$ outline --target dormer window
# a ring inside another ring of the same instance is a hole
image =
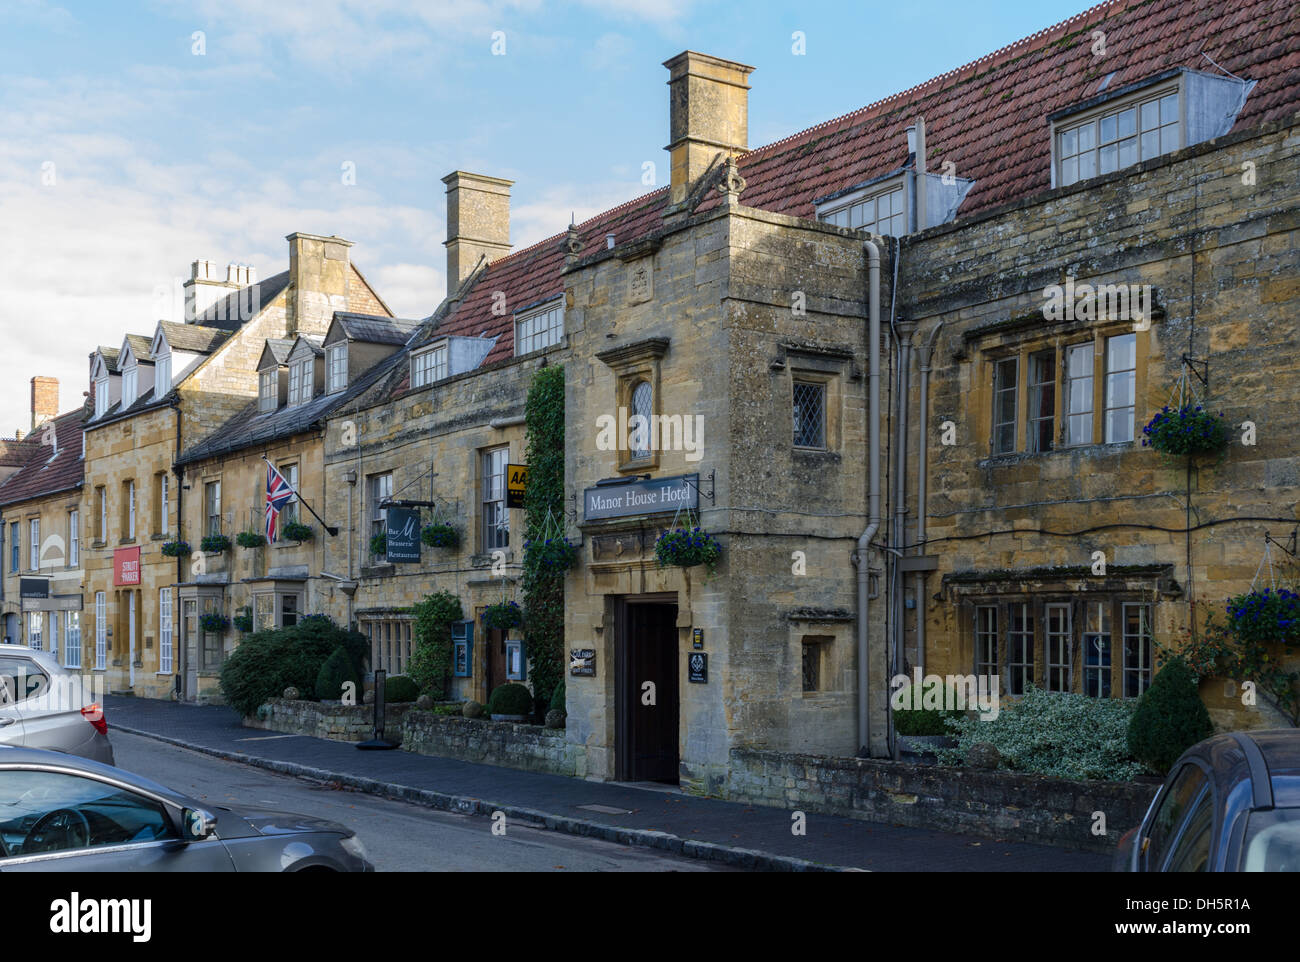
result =
[[[515,351],[516,355],[522,355],[558,344],[562,340],[564,333],[564,306],[562,300],[557,299],[537,308],[520,313],[516,318],[516,328]]]
[[[1083,121],[1058,128],[1056,136],[1057,184],[1064,186],[1117,170],[1180,148],[1182,144],[1180,117],[1180,96],[1176,85],[1158,91],[1140,99],[1124,102],[1119,105],[1109,104],[1104,112],[1094,114]]]
[[[818,219],[826,223],[850,229],[863,230],[887,236],[903,236],[908,234],[906,197],[903,185],[895,179],[891,184],[870,187],[836,199],[817,209]]]
[[[348,346],[345,342],[330,346],[327,350],[327,393],[334,393],[346,389],[348,377]]]
[[[95,391],[95,417],[101,417],[107,412],[109,405],[109,381],[107,375],[95,381],[94,387]]]
[[[423,387],[447,376],[447,348],[445,344],[430,350],[424,351],[411,357],[412,373],[411,379],[413,388]]]
[[[124,410],[132,405],[136,401],[138,378],[138,368],[133,365],[124,370],[122,376],[122,409]]]
[[[310,357],[290,364],[289,395],[288,404],[294,406],[309,402],[313,398],[314,379],[313,362]]]
[[[259,375],[259,412],[268,413],[276,410],[278,403],[279,374],[276,368],[262,371]]]
[[[154,393],[155,399],[161,399],[169,393],[172,379],[171,368],[171,355],[167,353],[155,356],[155,377]]]

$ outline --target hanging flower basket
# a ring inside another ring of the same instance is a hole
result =
[[[372,536],[369,542],[369,549],[372,556],[381,558],[387,556],[387,543],[386,532]]]
[[[1258,591],[1252,591],[1229,599],[1227,605],[1228,627],[1239,643],[1281,643],[1287,646],[1300,645],[1300,596],[1290,590],[1266,588]]]
[[[311,541],[314,537],[314,530],[310,525],[299,522],[288,522],[281,529],[281,533],[285,539],[294,541],[300,544],[306,541]]]
[[[189,557],[192,553],[192,548],[188,543],[182,540],[166,541],[161,547],[161,552],[163,556],[177,558],[182,558]]]
[[[200,550],[205,553],[223,553],[227,551],[231,548],[231,541],[227,536],[221,535],[209,535],[202,539],[200,545]]]
[[[550,538],[524,541],[525,565],[540,571],[561,571],[571,569],[579,558],[579,546],[562,535]]]
[[[424,544],[431,547],[450,548],[458,547],[460,541],[459,532],[449,524],[435,522],[423,527],[421,534],[421,539]]]
[[[1164,406],[1143,429],[1142,445],[1170,455],[1181,456],[1194,456],[1221,452],[1228,444],[1228,430],[1221,411],[1217,416],[1203,409],[1201,405],[1186,404],[1174,409]]]
[[[251,549],[264,546],[268,543],[265,535],[255,532],[247,531],[238,533],[235,540],[238,547]]]
[[[717,563],[721,555],[721,547],[711,534],[699,527],[681,527],[666,531],[655,541],[655,559],[659,567],[676,567],[687,568],[704,565],[710,577],[715,573]]]
[[[520,627],[523,622],[523,615],[521,607],[512,601],[490,605],[484,609],[482,619],[484,626],[489,629],[506,630]]]
[[[200,625],[203,631],[209,633],[221,634],[230,628],[230,621],[224,616],[218,613],[205,613],[199,619]]]
[[[254,626],[253,617],[251,613],[246,609],[233,617],[233,624],[236,629],[242,633],[252,633]]]

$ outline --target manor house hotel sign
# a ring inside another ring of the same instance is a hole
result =
[[[684,476],[599,485],[585,490],[585,520],[619,518],[681,510],[695,510],[698,506],[698,474]]]

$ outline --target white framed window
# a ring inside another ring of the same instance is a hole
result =
[[[104,670],[106,666],[107,634],[106,611],[106,595],[103,591],[95,593],[95,651],[94,670]]]
[[[280,518],[281,531],[284,525],[298,522],[299,518],[298,498],[295,494],[282,510]],[[299,467],[298,463],[278,465],[278,471],[294,491],[299,491]]]
[[[128,540],[135,540],[136,536],[136,492],[134,480],[128,480],[125,485],[125,496],[127,512],[126,536]]]
[[[447,376],[447,349],[444,344],[436,348],[413,355],[411,362],[412,366],[412,387],[421,387],[435,382]]]
[[[1056,129],[1057,186],[1065,186],[1117,170],[1180,148],[1183,140],[1180,119],[1179,90],[1174,87],[1151,92],[1108,105],[1083,121],[1066,121]]]
[[[173,600],[171,588],[162,588],[159,594],[159,673],[172,673],[174,624],[173,613]]]
[[[998,634],[998,608],[994,605],[983,605],[975,608],[975,675],[990,678],[998,675],[999,669]]]
[[[1029,451],[1039,453],[1051,451],[1055,442],[1056,356],[1054,351],[1044,351],[1029,356],[1028,378],[1029,408],[1027,422]]]
[[[1018,420],[1018,381],[1019,361],[1018,356],[996,360],[994,367],[993,454],[1005,454],[1016,451]]]
[[[1034,624],[1032,614],[1032,607],[1028,602],[1009,605],[1008,616],[1008,640],[1007,665],[1009,677],[1007,691],[1013,695],[1023,695],[1034,679]]]
[[[276,410],[278,403],[279,372],[275,368],[259,373],[259,412],[266,413]]]
[[[1069,446],[1091,444],[1093,440],[1094,344],[1090,342],[1066,347],[1065,380],[1066,432],[1065,444]]]
[[[371,536],[386,534],[387,508],[382,505],[393,496],[393,476],[390,472],[372,476],[370,480],[371,512]]]
[[[169,477],[166,471],[157,474],[156,495],[157,513],[155,517],[155,527],[154,534],[166,534],[170,532],[169,517],[170,513],[169,496]]]
[[[562,340],[564,332],[564,310],[563,301],[559,301],[516,316],[516,355],[522,355],[557,344]]]
[[[131,367],[123,371],[122,378],[122,405],[123,411],[132,404],[136,399],[138,376],[138,372],[136,367]]]
[[[348,381],[348,346],[345,342],[331,346],[327,351],[327,393],[334,393],[345,389]]]
[[[80,542],[79,519],[79,510],[75,509],[69,512],[69,519],[68,523],[69,535],[68,566],[74,568],[78,567],[80,563]]]
[[[482,542],[484,552],[509,547],[509,511],[505,502],[506,475],[509,452],[508,445],[483,452],[482,457]]]
[[[1106,338],[1105,429],[1105,443],[1129,442],[1134,439],[1136,373],[1136,334],[1130,333]]]
[[[1056,692],[1070,692],[1072,683],[1071,673],[1072,659],[1072,625],[1071,606],[1067,603],[1050,603],[1045,605],[1046,649],[1046,690]]]
[[[205,535],[213,536],[221,534],[221,481],[213,481],[205,484]]]
[[[1122,607],[1123,680],[1121,692],[1123,698],[1137,698],[1150,687],[1152,675],[1152,656],[1151,605],[1146,603],[1124,603]]]
[[[101,417],[107,412],[109,405],[109,382],[107,376],[96,380],[94,385],[95,395],[95,417]]]
[[[106,489],[102,486],[96,488],[96,495],[98,507],[97,516],[98,522],[97,541],[103,543],[107,541],[107,508]]]
[[[42,638],[44,614],[45,613],[38,611],[28,613],[28,643],[30,648],[37,649],[42,649]]]
[[[908,233],[905,194],[902,186],[892,186],[874,193],[852,195],[835,201],[834,206],[828,205],[819,209],[817,215],[819,220],[841,227],[864,230],[887,236],[903,236]]]
[[[31,519],[29,523],[29,570],[36,571],[40,569],[40,537],[41,535],[39,519]]]
[[[155,356],[155,376],[154,395],[156,399],[162,399],[171,390],[171,358],[170,354]]]
[[[67,611],[65,615],[64,638],[64,667],[75,669],[81,667],[81,613],[77,611]]]
[[[1109,698],[1111,694],[1111,606],[1109,601],[1087,602],[1085,608],[1084,629],[1082,637],[1083,651],[1083,694],[1096,698]]]
[[[309,358],[298,362],[299,374],[299,399],[297,403],[304,404],[308,402],[313,398],[314,386],[314,362]]]

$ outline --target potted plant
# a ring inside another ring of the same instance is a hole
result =
[[[1227,427],[1222,411],[1216,416],[1199,405],[1184,404],[1176,409],[1164,406],[1143,429],[1142,445],[1170,455],[1190,457],[1218,453],[1224,449],[1229,441]]]
[[[161,551],[162,555],[167,557],[182,558],[189,557],[192,553],[192,549],[190,545],[183,540],[178,539],[165,542],[161,547]]]
[[[267,540],[264,534],[253,531],[245,531],[237,534],[235,541],[238,546],[248,549],[261,547],[267,544]]]
[[[486,607],[483,612],[482,619],[485,628],[507,631],[521,626],[523,621],[522,610],[518,604],[512,601],[503,601]]]
[[[1251,591],[1230,599],[1227,605],[1228,627],[1239,643],[1281,643],[1289,647],[1300,643],[1300,596],[1290,590],[1265,588],[1261,591]]]
[[[659,567],[675,567],[688,568],[704,564],[710,576],[714,574],[721,554],[721,547],[709,532],[695,525],[695,527],[677,527],[664,531],[655,542],[655,557]]]
[[[217,612],[208,612],[201,615],[199,620],[200,626],[204,632],[209,633],[221,634],[230,628],[230,621],[223,615]]]
[[[254,627],[253,616],[249,607],[244,607],[239,613],[234,616],[233,621],[234,627],[239,631],[246,634],[251,633]]]
[[[529,719],[533,705],[533,697],[528,687],[514,682],[501,685],[492,692],[488,702],[488,713],[493,721],[525,722]]]
[[[422,528],[421,535],[422,544],[432,547],[438,547],[453,548],[459,545],[459,533],[455,528],[448,524],[436,521]]]
[[[295,521],[286,523],[281,529],[281,533],[285,539],[294,541],[300,544],[306,541],[312,540],[314,536],[314,529],[309,525]]]
[[[226,536],[219,534],[205,536],[201,541],[200,546],[200,550],[205,553],[213,553],[218,554],[223,553],[229,550],[231,546],[231,540]]]
[[[380,533],[371,537],[369,544],[369,548],[371,555],[377,558],[386,558],[387,552],[387,542],[386,533]]]
[[[532,566],[539,570],[568,570],[577,562],[580,547],[562,535],[549,538],[524,541],[525,565]]]

